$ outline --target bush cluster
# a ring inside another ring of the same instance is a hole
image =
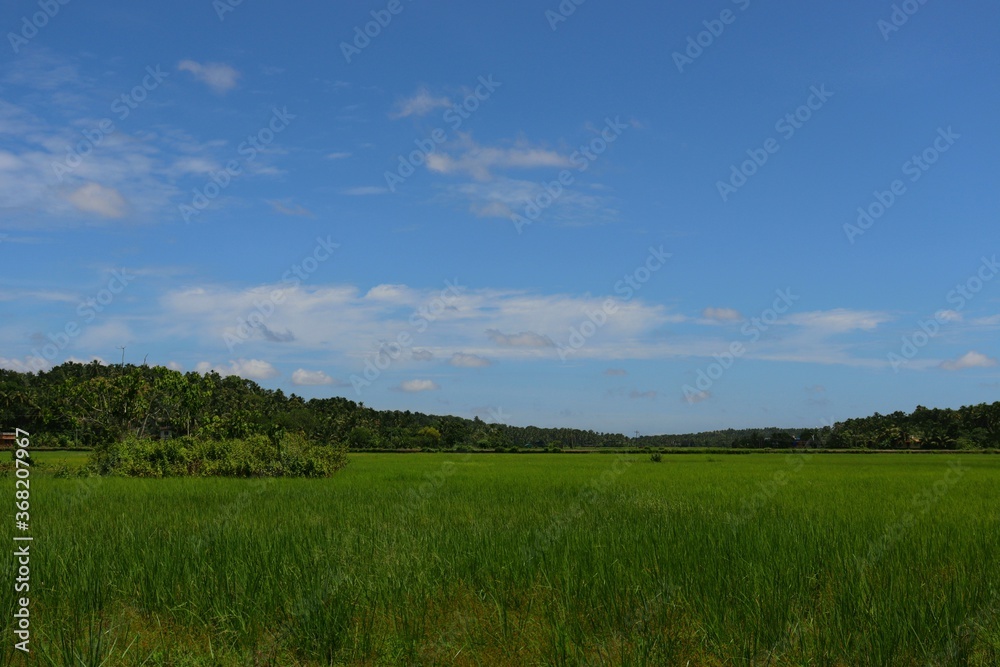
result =
[[[235,477],[328,477],[347,464],[346,448],[313,444],[300,434],[286,433],[274,439],[260,434],[240,439],[212,440],[183,437],[163,440],[143,439],[132,437],[96,448],[92,455],[91,469],[100,474],[134,477],[218,476]]]

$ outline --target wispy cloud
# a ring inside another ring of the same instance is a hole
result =
[[[963,315],[955,310],[942,310],[935,314],[936,319],[941,322],[950,323],[959,322],[963,320]]]
[[[546,195],[543,185],[539,182],[499,177],[487,182],[473,182],[444,186],[442,199],[464,201],[471,213],[480,218],[496,218],[509,220],[514,213],[522,213],[529,204]],[[583,227],[610,223],[619,219],[619,213],[607,196],[590,194],[566,186],[561,194],[541,214],[541,218],[559,225]]]
[[[445,174],[466,174],[480,181],[492,180],[494,171],[516,169],[562,168],[572,166],[569,157],[548,149],[532,146],[526,142],[520,140],[510,147],[494,147],[480,146],[467,135],[463,135],[453,150],[453,155],[440,150],[427,156],[427,166],[430,171]]]
[[[97,183],[89,183],[71,192],[66,199],[79,211],[96,215],[104,218],[117,219],[124,217],[127,211],[127,204],[121,193],[116,188],[103,186]]]
[[[742,316],[737,310],[730,308],[726,308],[706,307],[702,313],[702,317],[707,320],[722,322],[730,322],[742,320]]]
[[[272,364],[266,361],[255,359],[242,359],[232,360],[227,364],[215,364],[206,361],[200,362],[195,366],[195,371],[203,374],[213,371],[223,376],[233,375],[253,380],[266,380],[276,377],[281,374]]]
[[[19,289],[0,289],[0,301],[9,301],[24,300],[36,302],[47,301],[54,302],[77,303],[81,302],[79,296],[68,292],[51,290]]]
[[[975,351],[970,351],[956,360],[948,360],[941,363],[940,368],[951,371],[955,371],[976,368],[989,368],[997,365],[997,360],[986,355]]]
[[[525,331],[515,334],[505,334],[496,329],[490,329],[485,332],[489,339],[500,346],[538,348],[551,347],[555,345],[551,338],[531,331]]]
[[[226,63],[199,63],[193,60],[183,60],[178,65],[178,70],[190,72],[197,80],[205,84],[216,94],[224,95],[235,88],[241,75],[236,69]]]
[[[451,100],[445,96],[435,97],[427,87],[420,87],[414,94],[408,97],[398,100],[390,114],[390,118],[399,119],[411,116],[424,116],[438,109],[452,106]]]
[[[412,380],[403,381],[397,388],[400,391],[410,393],[414,393],[439,390],[440,386],[436,383],[430,380],[422,379],[414,379]]]
[[[11,358],[0,356],[0,369],[10,370],[21,373],[33,373],[42,370],[47,370],[52,367],[52,363],[42,357],[32,356],[27,356],[23,358]]]
[[[300,368],[292,373],[291,379],[293,384],[299,386],[322,386],[335,384],[335,380],[326,373],[320,370],[308,370]]]
[[[837,333],[858,330],[871,331],[880,325],[893,319],[888,313],[872,311],[865,311],[840,308],[826,311],[815,311],[789,315],[784,321],[799,326],[818,329],[830,333]]]
[[[288,216],[311,217],[315,217],[314,213],[301,205],[293,203],[289,201],[267,200],[268,203],[276,213]]]
[[[682,396],[681,400],[690,404],[697,404],[709,400],[712,396],[711,392],[707,391],[698,391]]]
[[[463,368],[479,368],[491,366],[492,362],[488,359],[474,354],[460,353],[454,353],[449,362],[452,366]]]
[[[414,287],[396,284],[378,285],[362,290],[351,284],[331,284],[311,279],[310,283],[292,286],[278,282],[243,288],[213,284],[168,289],[158,301],[153,300],[148,317],[126,321],[109,314],[103,319],[107,324],[130,323],[130,327],[102,330],[93,347],[77,346],[81,353],[102,353],[129,340],[171,340],[206,349],[223,344],[226,335],[233,335],[238,325],[276,293],[281,295],[263,323],[254,324],[241,352],[247,358],[299,364],[304,355],[322,355],[326,362],[349,370],[363,367],[365,359],[405,332],[414,333],[411,317],[440,297],[441,287]],[[438,360],[459,368],[480,368],[503,361],[552,363],[588,313],[600,311],[608,296],[592,295],[543,294],[520,290],[481,288],[463,290],[433,317],[418,345],[395,361],[400,371]],[[626,302],[621,300],[598,333],[570,353],[573,361],[596,360],[607,362],[606,377],[617,377],[626,373],[615,361],[634,360],[710,358],[733,342],[707,325],[636,297]],[[815,313],[800,324],[773,325],[760,340],[747,347],[745,359],[879,368],[887,366],[884,357],[867,355],[876,339],[862,328],[844,341],[843,313],[836,313],[837,327],[820,326],[831,319]],[[227,372],[266,375],[270,372],[231,362],[220,367]],[[867,326],[868,317],[853,317],[851,327]]]
[[[204,168],[209,163],[196,160],[202,156],[189,153],[176,143],[171,129],[162,125],[154,132],[141,132],[136,125],[127,123],[115,124],[112,132],[100,117],[113,115],[104,93],[75,80],[66,83],[62,89],[73,98],[47,97],[44,102],[25,88],[37,84],[20,83],[8,90],[5,100],[0,102],[0,181],[0,206],[8,215],[8,225],[34,229],[57,228],[115,222],[146,222],[161,218],[163,210],[181,193],[177,180]],[[68,124],[48,120],[54,111],[77,119]],[[21,80],[6,70],[6,80]],[[58,69],[60,60],[51,60],[51,67]],[[18,98],[18,104],[6,101]]]

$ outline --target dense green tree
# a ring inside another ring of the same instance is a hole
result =
[[[286,434],[303,434],[311,443],[347,445],[355,449],[424,447],[437,448],[475,447],[486,450],[511,448],[564,449],[607,447],[651,448],[686,447],[785,448],[798,444],[813,447],[872,449],[922,448],[927,449],[1000,448],[1000,402],[952,409],[931,409],[919,405],[912,413],[875,414],[819,428],[795,429],[731,429],[690,434],[629,437],[623,434],[564,428],[519,427],[473,418],[428,415],[410,411],[378,411],[340,396],[307,400],[264,388],[247,379],[215,373],[181,373],[161,367],[125,365],[108,366],[95,361],[87,364],[68,362],[44,372],[28,373],[0,370],[0,425],[5,429],[22,428],[32,433],[38,444],[94,446],[128,438],[157,438],[163,428],[178,436],[189,436],[204,440],[239,439],[262,436],[279,443]]]

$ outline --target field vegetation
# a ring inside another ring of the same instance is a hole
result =
[[[665,455],[655,465],[647,455],[352,454],[350,465],[328,479],[222,478],[146,479],[50,474],[70,462],[57,452],[39,452],[33,486],[32,665],[753,665],[900,666],[1000,664],[1000,525],[997,512],[1000,457],[977,455]],[[0,664],[26,664],[12,651],[11,614],[4,614]],[[6,550],[4,568],[14,569],[12,550]]]

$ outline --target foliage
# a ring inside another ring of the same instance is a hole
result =
[[[963,407],[957,410],[945,409],[929,409],[919,405],[912,414],[897,412],[887,415],[876,414],[867,418],[852,419],[836,424],[830,433],[826,446],[833,448],[872,449],[922,449],[945,450],[995,448],[1000,447],[1000,402]]]
[[[265,436],[255,435],[242,439],[208,440],[188,436],[163,440],[153,440],[129,436],[94,449],[92,468],[100,474],[138,477],[213,476],[242,477],[327,477],[347,464],[345,448],[312,444],[300,434],[285,433],[275,442]]]
[[[463,449],[549,451],[607,448],[642,450],[685,447],[755,449],[785,449],[793,447],[851,449],[979,449],[1000,447],[1000,402],[945,410],[918,407],[912,414],[896,413],[849,420],[820,428],[731,429],[692,434],[636,436],[566,428],[520,427],[452,416],[437,416],[408,411],[378,411],[340,396],[310,400],[261,387],[250,380],[213,373],[181,373],[160,367],[126,365],[109,367],[95,361],[88,364],[69,362],[37,374],[0,370],[0,425],[28,430],[40,445],[92,447],[133,437],[158,438],[161,432],[210,440],[244,440],[258,435],[275,439],[280,432],[302,432],[309,441],[348,447],[353,450],[384,449]]]

